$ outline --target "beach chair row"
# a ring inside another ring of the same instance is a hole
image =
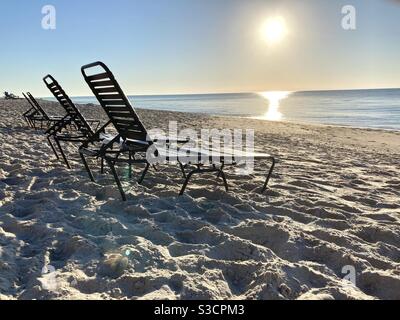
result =
[[[161,146],[155,138],[151,138],[143,123],[109,68],[103,62],[96,62],[81,67],[82,75],[108,117],[108,121],[100,128],[100,120],[86,119],[53,76],[48,75],[42,80],[66,113],[64,117],[53,117],[48,115],[38,102],[29,92],[23,94],[31,108],[22,115],[30,127],[37,129],[44,129],[47,140],[57,159],[64,161],[67,167],[71,167],[63,148],[62,143],[66,142],[80,145],[77,149],[82,162],[91,180],[96,181],[88,162],[88,158],[100,159],[101,163],[100,171],[104,175],[104,165],[107,164],[113,176],[121,195],[122,200],[126,201],[127,197],[116,168],[117,165],[129,165],[129,178],[132,178],[132,166],[144,167],[138,181],[139,185],[143,182],[149,170],[157,170],[157,165],[162,164],[178,166],[183,177],[183,183],[179,194],[183,195],[193,176],[208,173],[216,174],[217,179],[222,178],[226,191],[228,191],[228,185],[224,169],[229,166],[236,166],[240,163],[234,158],[238,155],[224,152],[217,154],[211,150],[205,149],[190,149],[186,145],[190,140],[184,139],[164,137]],[[248,157],[254,160],[269,160],[271,164],[265,171],[265,181],[261,189],[263,194],[266,190],[276,163],[275,158],[269,154],[261,153],[242,153],[239,160]],[[161,154],[164,163],[156,163]],[[107,133],[108,128],[115,134]]]

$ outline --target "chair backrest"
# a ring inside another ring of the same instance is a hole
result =
[[[146,129],[130,102],[124,93],[108,67],[103,62],[96,62],[82,67],[81,70],[85,80],[110,119],[115,128],[123,140],[137,140],[144,141],[148,138]]]
[[[52,93],[57,100],[66,111],[73,121],[80,132],[89,137],[95,135],[92,129],[86,120],[72,101],[59,84],[51,75],[47,75],[43,80],[48,88]]]
[[[31,107],[31,109],[34,109],[36,114],[40,114],[39,110],[36,107],[30,100],[24,92],[22,92],[22,94]]]
[[[30,104],[39,114],[43,116],[44,119],[48,121],[49,120],[49,116],[47,114],[43,109],[41,106],[33,96],[32,96],[30,92],[27,92],[26,95],[23,93],[22,93],[24,97]]]

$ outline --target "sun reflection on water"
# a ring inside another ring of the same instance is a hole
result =
[[[266,120],[273,121],[280,121],[284,118],[282,114],[279,110],[280,106],[280,102],[288,97],[291,93],[292,92],[286,91],[268,91],[266,92],[260,92],[259,95],[265,99],[268,100],[269,104],[268,112],[264,114],[261,118]]]

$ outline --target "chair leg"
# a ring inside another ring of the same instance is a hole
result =
[[[191,171],[187,176],[181,190],[179,195],[182,196],[184,193],[192,176],[195,174],[208,173],[213,173],[218,172],[220,177],[223,179],[225,188],[228,193],[229,189],[227,181],[225,174],[222,169],[216,169],[216,167],[214,165],[213,168],[207,169],[201,169],[200,167],[195,170]]]
[[[113,162],[115,166],[116,160],[118,160],[120,156],[120,153],[118,153],[115,158],[115,162],[114,160]]]
[[[221,177],[221,173],[223,170],[225,166],[225,164],[222,164],[220,170],[222,171],[218,172],[217,178],[220,178]]]
[[[227,181],[226,176],[222,169],[220,170],[218,175],[221,177],[222,177],[224,184],[226,192],[230,191],[229,190],[228,184]]]
[[[126,201],[126,196],[124,190],[123,190],[121,182],[118,176],[114,165],[112,161],[107,159],[106,161],[110,168],[112,172],[116,183],[118,187],[123,201]]]
[[[63,150],[59,141],[55,136],[54,139],[55,140],[58,147],[61,153],[62,157],[64,161],[67,166],[68,169],[71,169],[71,167],[67,159]]]
[[[95,182],[95,181],[94,177],[92,173],[85,157],[83,154],[84,153],[79,152],[81,158],[87,172],[91,181],[94,182]]]
[[[28,126],[31,126],[29,122],[27,117],[25,116],[24,115],[24,120],[27,122]]]
[[[131,164],[132,158],[132,154],[133,153],[129,152],[129,179],[132,179],[132,162]]]
[[[55,148],[50,139],[50,136],[48,136],[47,139],[50,146],[53,151],[53,152],[55,155],[58,161],[60,159],[57,153]]]
[[[183,178],[186,179],[187,179],[187,176],[185,170],[185,166],[180,162],[179,161],[180,168],[183,175]]]
[[[182,187],[179,195],[182,196],[184,193],[190,180],[193,175],[194,174],[198,172],[198,170],[193,170],[195,171],[192,171],[186,176],[185,181]]]
[[[150,166],[149,162],[147,165],[146,163],[146,167],[141,176],[141,177],[138,181],[139,184],[143,184],[141,183],[143,182],[148,171],[150,167]]]
[[[101,171],[100,169],[101,174],[104,174],[104,158],[101,158]]]
[[[268,176],[267,175],[266,181],[261,192],[262,195],[266,190],[271,177],[276,164],[276,162],[275,158],[271,158],[272,162],[272,164],[269,171]]]

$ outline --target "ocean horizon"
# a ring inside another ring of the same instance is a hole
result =
[[[328,90],[322,91],[299,91],[295,92],[281,91],[271,91],[256,93],[224,93],[190,94],[144,95],[132,95],[128,96],[135,108],[142,109],[197,113],[219,116],[228,116],[290,122],[316,124],[333,125],[375,129],[400,130],[400,89],[393,88],[389,89]],[[76,104],[99,104],[95,96],[76,96],[71,98]],[[53,100],[55,98],[43,98]]]

